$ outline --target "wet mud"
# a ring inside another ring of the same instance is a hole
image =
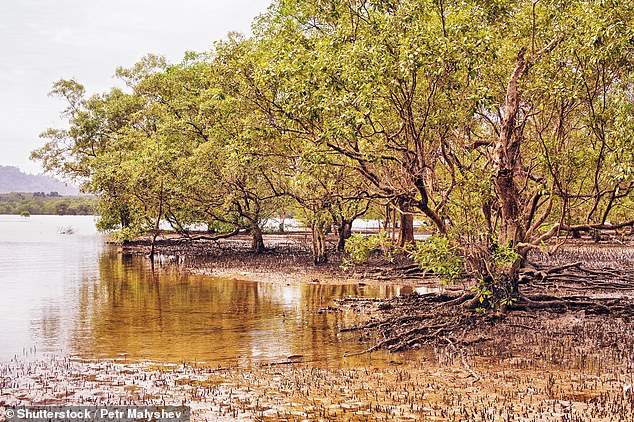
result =
[[[31,351],[0,365],[0,405],[41,404],[185,404],[191,406],[194,420],[335,420],[358,421],[397,420],[453,421],[634,421],[634,325],[631,283],[633,248],[620,245],[601,249],[589,244],[559,249],[555,254],[531,256],[535,270],[550,276],[546,268],[568,263],[576,257],[582,264],[557,272],[557,277],[529,280],[522,288],[527,291],[539,291],[543,296],[563,298],[567,304],[536,309],[520,308],[505,313],[449,308],[441,312],[432,298],[455,293],[450,289],[440,288],[440,293],[414,294],[389,301],[344,299],[336,305],[344,312],[367,316],[356,329],[348,330],[352,341],[364,344],[363,352],[334,361],[326,359],[304,360],[300,354],[278,362],[220,365],[191,362],[174,364],[112,360],[85,361],[68,357],[45,357]],[[277,250],[249,262],[245,255],[210,252],[207,244],[201,253],[184,254],[182,249],[163,250],[161,265],[179,265],[198,272],[240,271],[258,278],[258,272],[280,274],[280,281],[314,282],[340,276],[336,262],[289,279],[288,273],[309,266],[310,254],[291,248],[291,254]],[[380,272],[367,268],[354,274],[356,282],[391,282],[369,275],[394,273],[391,283],[410,279],[396,266]],[[412,337],[402,337],[404,331],[420,329],[421,321],[427,329]],[[588,298],[603,305],[587,306]],[[468,282],[460,289],[469,290]]]

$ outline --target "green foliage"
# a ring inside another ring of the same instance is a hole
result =
[[[480,304],[479,310],[492,309],[498,309],[503,306],[509,307],[516,303],[518,299],[516,286],[510,282],[507,276],[503,274],[497,274],[493,277],[486,276],[478,278],[477,283],[473,288],[474,291]]]
[[[477,283],[472,290],[476,293],[482,309],[497,309],[502,306],[512,306],[517,300],[517,285],[516,280],[517,274],[513,269],[517,269],[522,258],[517,249],[509,246],[503,246],[493,245],[492,250],[481,262],[482,268],[479,275]]]
[[[133,227],[127,226],[129,227],[124,227],[117,230],[112,233],[112,240],[115,242],[125,242],[132,241],[138,238],[145,231],[137,227]],[[97,227],[101,230],[104,230],[102,225]]]
[[[491,289],[491,283],[485,281],[484,278],[479,278],[476,285],[473,287],[473,291],[477,293],[477,297],[479,301],[480,305],[480,310],[484,310],[486,307],[490,306],[494,297],[494,293]]]
[[[343,259],[343,268],[349,268],[367,262],[373,253],[378,251],[390,261],[394,258],[396,251],[392,242],[385,231],[381,231],[372,235],[366,235],[362,233],[354,233],[347,241],[345,245],[345,251],[346,255]]]
[[[409,254],[422,270],[428,271],[437,276],[444,279],[448,282],[456,282],[464,275],[464,264],[458,248],[452,245],[450,240],[447,236],[439,235],[433,235],[423,241],[418,241],[408,249]]]
[[[518,252],[516,248],[504,245],[505,246],[497,246],[491,255],[491,263],[495,269],[502,270],[508,270],[520,260],[521,256]]]

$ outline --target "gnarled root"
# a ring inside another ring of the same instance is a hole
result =
[[[525,321],[521,325],[522,329],[533,329],[530,317],[537,316],[545,312],[562,313],[570,311],[596,315],[625,316],[634,316],[633,301],[627,298],[598,299],[586,296],[557,296],[543,293],[535,294],[521,294],[517,302],[508,307],[506,312],[491,310],[482,311],[473,309],[481,306],[477,296],[469,291],[458,296],[443,294],[411,295],[390,300],[380,306],[381,317],[362,325],[346,329],[345,331],[361,330],[373,333],[377,343],[360,353],[367,353],[381,349],[392,351],[398,351],[428,345],[447,346],[446,338],[456,339],[454,346],[465,345],[473,341],[473,337],[480,339],[496,324],[506,324],[510,327],[519,325],[514,317],[506,318],[513,315],[522,316]]]

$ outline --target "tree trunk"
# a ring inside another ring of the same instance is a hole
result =
[[[285,233],[285,219],[286,217],[285,213],[282,213],[282,214],[278,228],[279,233]]]
[[[339,238],[337,247],[337,251],[342,252],[345,250],[345,245],[346,241],[352,234],[352,221],[348,221],[344,219],[342,219],[339,225],[338,230],[338,234]]]
[[[252,249],[254,253],[259,254],[265,252],[265,247],[263,239],[262,229],[256,224],[252,229]]]
[[[126,228],[130,227],[131,223],[130,218],[130,214],[128,209],[127,206],[122,205],[119,209],[119,216],[121,224],[122,229],[126,229]],[[123,244],[126,245],[131,243],[131,241],[127,239],[124,239]]]
[[[493,183],[498,200],[500,211],[500,230],[498,234],[498,247],[508,247],[516,249],[518,244],[525,241],[526,230],[522,216],[521,194],[516,183],[516,170],[520,164],[520,152],[523,135],[523,123],[518,124],[517,120],[520,106],[519,81],[526,69],[526,63],[525,56],[526,48],[522,47],[518,53],[515,66],[508,84],[502,118],[500,134],[495,144],[493,159],[493,166],[494,172]],[[502,271],[484,275],[483,279],[490,295],[486,300],[490,306],[503,307],[509,299],[518,298],[518,272],[524,257],[520,258]]]
[[[153,234],[151,242],[150,260],[152,261],[154,260],[156,240],[160,232],[160,226],[161,220],[163,216],[163,199],[162,194],[159,201],[159,205],[158,214],[154,226]],[[162,190],[162,183],[161,185],[161,192]]]
[[[130,214],[127,206],[123,205],[119,208],[119,216],[122,228],[126,228],[130,226],[131,223],[130,218]]]
[[[397,218],[397,214],[398,210],[395,207],[388,203],[387,208],[388,215],[387,216],[389,223],[388,222],[389,232],[389,237],[394,243],[396,240]]]
[[[388,231],[389,228],[390,230],[392,218],[392,212],[391,207],[389,201],[385,206],[385,211],[384,209],[385,215],[384,230]]]
[[[149,259],[153,262],[154,260],[155,252],[156,234],[152,236],[151,245],[149,256]]]
[[[519,79],[525,71],[526,65],[524,56],[526,48],[522,47],[518,54],[515,67],[508,84],[500,135],[495,145],[494,158],[494,184],[500,206],[501,227],[498,239],[499,245],[513,247],[524,241],[525,233],[523,222],[521,221],[520,194],[515,181],[515,171],[518,166],[523,128],[521,124],[517,126],[517,117],[519,109],[520,96],[518,86]]]
[[[400,220],[398,242],[398,247],[403,247],[409,244],[414,242],[414,235],[413,214],[406,210],[402,210],[400,214]]]
[[[312,231],[313,255],[315,264],[319,264],[326,263],[328,259],[326,249],[326,241],[324,232],[324,228],[322,224],[313,223],[312,227]]]

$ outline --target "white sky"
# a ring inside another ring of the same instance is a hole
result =
[[[64,127],[58,113],[65,107],[63,102],[47,96],[54,82],[62,78],[75,78],[86,87],[90,94],[107,90],[117,82],[113,77],[116,66],[128,67],[148,53],[164,55],[171,62],[180,62],[185,51],[207,51],[214,41],[221,39],[231,30],[248,34],[254,18],[266,10],[271,0],[0,0],[0,165],[14,165],[30,173],[41,173],[40,164],[29,160],[30,151],[45,142],[37,136],[48,127]]]

